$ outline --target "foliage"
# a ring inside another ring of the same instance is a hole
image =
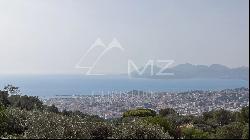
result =
[[[112,137],[113,130],[113,126],[107,123],[99,122],[101,123],[92,123],[94,124],[90,125],[89,132],[90,130],[90,135],[92,139],[107,139]]]
[[[243,123],[249,123],[249,106],[245,107],[243,107],[239,113],[239,121],[241,121]]]
[[[219,125],[221,126],[226,125],[233,121],[234,119],[234,118],[231,112],[223,109],[221,109],[214,112],[214,118]]]
[[[14,108],[9,108],[7,113],[10,118],[16,118],[12,123],[18,126],[22,127],[17,129],[12,127],[13,130],[26,130],[21,133],[14,138],[37,139],[59,139],[57,138],[64,139],[96,139],[119,138],[170,138],[170,136],[161,129],[161,127],[149,124],[148,125],[140,123],[128,123],[125,125],[120,125],[116,127],[106,122],[92,122],[80,117],[65,116],[63,115],[45,111],[42,112],[38,110],[28,111],[18,109]]]
[[[240,139],[242,138],[244,125],[242,123],[238,122],[233,122],[233,123],[223,126],[219,128],[218,129],[216,133],[216,138],[221,139]]]
[[[5,107],[9,105],[10,103],[8,99],[8,92],[4,91],[1,91],[0,89],[0,105],[6,106]]]
[[[13,95],[17,94],[15,95],[20,94],[21,94],[19,88],[20,87],[16,87],[12,85],[8,85],[4,87],[4,90],[8,92],[9,94]]]
[[[162,109],[159,111],[159,115],[162,116],[175,115],[178,113],[173,109],[171,108],[165,108],[167,109]]]
[[[58,139],[114,139],[151,139],[178,138],[193,139],[216,138],[248,138],[249,136],[248,129],[249,131],[248,125],[240,122],[231,122],[227,125],[219,126],[213,131],[206,131],[206,129],[200,129],[206,122],[203,117],[187,116],[164,117],[159,115],[153,116],[132,118],[128,120],[124,121],[120,119],[114,123],[110,121],[91,119],[92,117],[79,112],[79,111],[74,112],[63,110],[65,111],[56,113],[48,110],[40,110],[34,109],[29,111],[20,108],[10,107],[6,108],[5,110],[3,106],[0,108],[1,124],[0,133],[2,138],[41,139],[45,138]],[[186,120],[180,123],[175,120]],[[210,116],[214,119],[214,113]],[[208,120],[212,118],[209,117]],[[193,123],[198,123],[194,125]]]
[[[10,111],[10,110],[6,110],[1,107],[0,108],[0,136],[14,134],[20,134],[24,132],[24,127],[22,127],[21,122],[17,123],[19,119],[19,116],[15,117],[12,116],[8,114],[8,111]]]
[[[156,116],[156,112],[150,109],[133,109],[135,110],[130,110],[123,113],[123,117],[145,117],[152,116]]]
[[[176,128],[176,126],[165,117],[160,116],[150,117],[152,116],[145,118],[144,121],[149,124],[158,125],[163,128],[165,132],[167,132],[172,136],[176,135],[175,134]]]
[[[6,125],[6,119],[5,110],[3,106],[1,104],[0,107],[0,136],[4,134],[5,129]]]
[[[17,107],[23,109],[29,110],[36,109],[42,109],[43,107],[43,102],[38,99],[38,97],[30,96],[24,95],[26,96],[17,95],[13,95],[8,98],[8,99],[10,103],[11,106],[13,107]]]
[[[61,114],[65,116],[74,117],[78,116],[77,117],[83,118],[89,121],[94,122],[103,122],[104,120],[105,119],[101,118],[97,115],[88,115],[82,112],[78,111],[71,111],[63,110],[62,112],[58,112]]]
[[[229,124],[230,122],[234,122],[236,119],[232,112],[222,109],[218,110],[215,110],[208,112],[203,113],[203,118],[205,122],[206,120],[206,123],[214,127],[223,126]]]
[[[52,106],[46,106],[46,109],[48,112],[59,113],[59,111],[57,107],[53,104]]]
[[[32,110],[34,111],[27,111],[18,109],[10,108],[8,112],[8,116],[12,118],[19,118],[13,122],[17,125],[23,126],[24,129],[25,127],[25,132],[18,136],[26,139],[30,139],[51,138],[49,139],[58,138],[90,138],[90,134],[87,130],[90,123],[87,121],[81,118],[77,117],[69,117],[54,113],[50,112],[42,111],[44,112]]]
[[[243,133],[242,138],[245,139],[249,139],[249,124],[246,124],[243,130]]]
[[[164,132],[162,128],[156,125],[148,124],[146,124],[140,121],[136,122],[126,124],[122,124],[115,128],[114,129],[114,133],[112,138],[117,139],[169,139],[171,138],[167,132]]]
[[[186,127],[181,129],[182,133],[182,137],[185,139],[207,139],[209,138],[209,134],[208,132],[204,132],[201,130],[194,128],[190,128]]]

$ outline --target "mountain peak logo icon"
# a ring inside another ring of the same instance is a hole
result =
[[[97,38],[96,40],[91,46],[84,54],[80,59],[76,65],[75,68],[80,69],[88,69],[88,72],[87,70],[86,75],[105,75],[103,74],[97,74],[92,73],[93,70],[101,59],[110,51],[114,49],[118,49],[122,51],[126,50],[121,46],[121,45],[119,41],[115,38],[107,45],[106,46],[100,38]],[[101,51],[99,52],[97,52],[98,53],[93,59],[92,57],[93,61],[91,64],[87,65],[81,65],[83,61],[87,61],[86,57],[91,56],[91,54],[96,53],[96,51],[96,49],[101,49]]]

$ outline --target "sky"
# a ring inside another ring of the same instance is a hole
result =
[[[155,64],[160,60],[173,60],[175,65],[184,63],[201,64],[207,65],[216,64],[222,64],[231,67],[249,66],[249,0],[21,0],[0,0],[0,74],[79,74],[87,71],[81,67],[92,64],[109,43],[114,39],[124,49],[114,48],[110,49],[103,55],[95,66],[95,70],[99,72],[110,73],[123,73],[127,71],[128,64],[128,60],[133,61],[139,68],[151,60]],[[105,44],[105,47],[96,47],[92,54],[89,53],[90,57],[84,57],[87,51],[99,37],[99,43]]]

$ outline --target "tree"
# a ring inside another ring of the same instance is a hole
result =
[[[55,113],[59,113],[59,111],[57,107],[53,104],[51,105],[53,106],[48,106],[47,109],[47,111]]]
[[[239,115],[240,119],[239,120],[243,123],[249,123],[249,106],[245,107],[244,106],[241,110]]]
[[[228,124],[235,121],[236,119],[234,114],[229,111],[222,109],[218,110],[215,110],[208,112],[203,113],[203,118],[208,124],[213,126],[218,125],[215,127],[220,126],[226,125]]]
[[[242,138],[245,139],[249,139],[249,124],[246,124],[243,130],[243,133]]]
[[[0,136],[2,136],[4,134],[6,125],[6,121],[7,117],[6,118],[4,106],[0,105]]]
[[[244,125],[242,123],[238,122],[234,122],[232,123],[218,128],[216,132],[216,138],[221,139],[241,139],[243,134]]]
[[[167,132],[164,132],[162,128],[156,125],[149,124],[145,124],[144,122],[139,121],[131,123],[123,124],[122,124],[114,128],[112,138],[115,139],[169,139],[171,138]]]
[[[0,105],[6,106],[5,107],[9,105],[10,103],[8,99],[8,93],[5,91],[0,91]]]
[[[14,125],[13,124],[10,128],[13,130],[25,130],[25,136],[23,131],[23,133],[18,133],[18,138],[25,139],[87,139],[91,138],[89,134],[89,123],[91,123],[85,120],[78,117],[69,117],[54,113],[45,111],[35,110],[30,111],[18,109],[19,108],[11,108],[7,110],[7,114],[9,118],[13,118],[14,121],[12,121]],[[22,126],[21,128],[15,126]],[[93,126],[95,126],[94,123]]]
[[[165,108],[167,109],[162,109],[159,111],[159,115],[162,116],[175,115],[178,113],[173,109],[171,108]]]
[[[226,125],[234,121],[235,119],[230,111],[224,110],[225,109],[221,109],[214,112],[214,118],[219,125],[221,126]]]
[[[0,106],[0,136],[6,136],[14,134],[19,134],[23,133],[25,129],[24,128],[19,119],[20,119],[20,116],[14,116],[9,113],[10,110],[6,109],[2,109],[4,108]]]
[[[214,111],[210,111],[208,112],[204,112],[202,115],[203,119],[206,121],[210,119],[213,119],[213,115]]]
[[[207,139],[209,138],[209,134],[208,132],[204,132],[201,130],[194,128],[182,128],[181,130],[181,134],[184,139]]]
[[[38,97],[30,96],[24,95],[26,96],[15,95],[11,95],[8,99],[10,103],[11,106],[16,107],[23,109],[29,110],[36,109],[43,109],[43,102],[38,99]]]
[[[112,137],[112,130],[113,130],[112,126],[108,125],[105,123],[96,123],[95,125],[91,126],[90,130],[90,134],[92,139],[107,139],[111,137]]]
[[[72,111],[68,111],[65,109],[63,109],[62,113],[61,111],[62,115],[67,116],[69,116],[73,114]]]
[[[12,85],[8,85],[4,87],[5,92],[6,91],[11,95],[20,95],[21,94],[19,88],[20,87],[16,87]]]
[[[136,109],[134,110],[130,110],[123,113],[123,117],[145,117],[152,116],[156,116],[156,112],[150,109]]]
[[[150,117],[152,116],[145,118],[144,121],[148,124],[158,125],[162,127],[164,130],[164,131],[169,133],[170,135],[171,136],[176,137],[176,128],[175,124],[174,124],[165,117],[160,116]]]

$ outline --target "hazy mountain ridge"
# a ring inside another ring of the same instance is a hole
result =
[[[181,79],[200,78],[210,78],[229,79],[236,79],[249,80],[249,67],[245,67],[231,68],[228,67],[220,64],[213,64],[209,66],[205,65],[195,65],[188,63],[184,64],[181,64],[171,68],[169,68],[163,71],[165,73],[172,73],[175,75],[157,75],[156,73],[160,71],[162,67],[156,66],[153,67],[154,74],[151,77],[150,68],[149,66],[142,75],[140,75],[134,71],[131,73],[132,77],[143,78],[162,79]],[[143,68],[139,69],[142,70]]]

